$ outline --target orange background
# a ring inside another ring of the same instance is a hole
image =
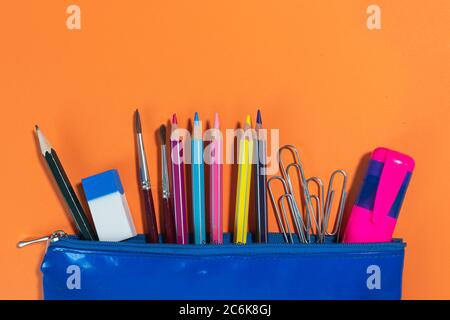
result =
[[[351,182],[361,178],[360,159],[377,146],[386,146],[412,155],[416,160],[416,167],[395,234],[408,242],[404,274],[404,298],[450,298],[450,202],[448,198],[450,174],[449,105],[450,1],[375,1],[382,9],[382,30],[369,31],[366,26],[366,9],[373,1],[197,1],[24,1],[3,2],[0,12],[1,53],[0,88],[2,156],[0,193],[2,201],[0,255],[0,298],[42,298],[39,266],[45,249],[43,244],[16,250],[16,241],[47,234],[59,228],[74,233],[39,154],[32,130],[37,122],[58,153],[72,182],[76,184],[84,177],[112,168],[119,170],[138,231],[142,228],[135,158],[132,115],[135,108],[140,107],[152,181],[158,181],[158,146],[154,131],[176,111],[183,127],[197,110],[202,118],[211,120],[214,111],[220,111],[222,128],[234,128],[249,112],[253,118],[258,107],[262,109],[265,128],[280,128],[281,143],[295,144],[301,151],[306,174],[327,178],[333,169],[342,168],[349,172]],[[73,3],[81,7],[81,30],[66,29],[66,7]],[[231,187],[231,170],[228,165],[225,169],[225,191]],[[233,208],[225,201],[225,220]],[[271,230],[277,229],[271,212]],[[224,200],[231,199],[227,191]]]

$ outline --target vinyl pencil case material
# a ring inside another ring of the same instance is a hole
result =
[[[51,237],[41,268],[43,279],[44,299],[51,299],[276,299],[401,299],[401,293],[405,242],[399,239],[384,243],[352,244],[334,243],[332,238],[327,238],[324,244],[286,244],[282,235],[277,233],[269,234],[268,244],[253,244],[250,234],[246,245],[233,245],[231,234],[224,234],[224,245],[194,245],[146,244],[143,234],[122,242],[83,241],[61,232]]]

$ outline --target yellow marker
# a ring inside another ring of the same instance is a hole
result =
[[[250,190],[253,150],[253,137],[251,131],[251,122],[250,115],[247,115],[244,130],[244,135],[239,139],[238,148],[238,178],[237,185],[236,204],[235,219],[234,242],[237,243],[245,244],[247,239],[248,219]]]

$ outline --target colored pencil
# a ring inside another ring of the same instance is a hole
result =
[[[176,235],[178,244],[188,244],[189,240],[187,221],[186,203],[185,180],[185,167],[183,155],[183,142],[177,134],[178,127],[176,114],[174,114],[172,119],[171,134],[171,156],[172,170],[174,211]]]
[[[175,224],[173,208],[170,197],[170,189],[168,168],[166,152],[166,127],[162,124],[160,128],[161,152],[161,170],[162,184],[161,188],[162,192],[162,207],[163,213],[162,217],[164,221],[164,227],[165,243],[176,243],[176,239]]]
[[[223,214],[223,173],[222,168],[223,160],[222,139],[219,127],[219,118],[218,113],[215,113],[214,128],[215,129],[211,141],[211,146],[210,150],[211,154],[210,175],[210,241],[214,244],[223,244],[223,228],[222,224]]]
[[[244,129],[244,135],[239,138],[238,169],[238,175],[236,201],[235,222],[234,243],[245,244],[247,239],[248,222],[249,202],[251,179],[253,148],[253,138],[251,132],[251,125],[250,114],[246,118]]]
[[[255,198],[256,226],[256,242],[261,243],[267,243],[268,238],[267,193],[266,186],[267,178],[265,170],[266,162],[266,140],[264,135],[262,132],[262,119],[260,109],[257,112],[257,119],[255,128],[256,130],[257,139],[255,145],[255,154],[256,160],[254,166],[254,183],[255,193],[254,200]]]
[[[78,232],[81,239],[86,240],[98,240],[97,236],[85,214],[81,204],[73,188],[61,163],[55,150],[51,146],[37,125],[36,128],[36,133],[39,141],[40,149],[57,184],[67,205]]]
[[[144,204],[145,214],[145,226],[144,228],[147,242],[152,243],[159,243],[158,234],[158,230],[153,198],[152,194],[150,181],[146,157],[143,140],[141,123],[139,111],[136,109],[135,116],[135,125],[137,140],[137,150],[139,162],[139,167],[140,187],[143,200]]]
[[[191,144],[191,157],[192,187],[192,199],[193,215],[194,237],[194,244],[206,244],[205,225],[205,198],[204,175],[203,148],[202,128],[199,119],[198,113],[196,111],[194,118],[193,134]]]

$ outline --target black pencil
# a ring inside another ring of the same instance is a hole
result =
[[[85,240],[98,240],[96,234],[92,228],[86,216],[79,200],[73,188],[55,151],[48,142],[40,130],[38,126],[36,126],[36,133],[38,138],[41,151],[58,186],[68,206],[72,217],[79,232],[80,237]]]
[[[255,149],[256,163],[254,164],[255,168],[254,172],[255,202],[257,228],[256,233],[256,242],[261,243],[268,243],[268,226],[267,203],[267,195],[266,186],[267,176],[265,171],[266,169],[266,142],[264,134],[262,132],[262,119],[260,110],[257,110],[257,116],[256,127],[257,139],[255,145]]]

